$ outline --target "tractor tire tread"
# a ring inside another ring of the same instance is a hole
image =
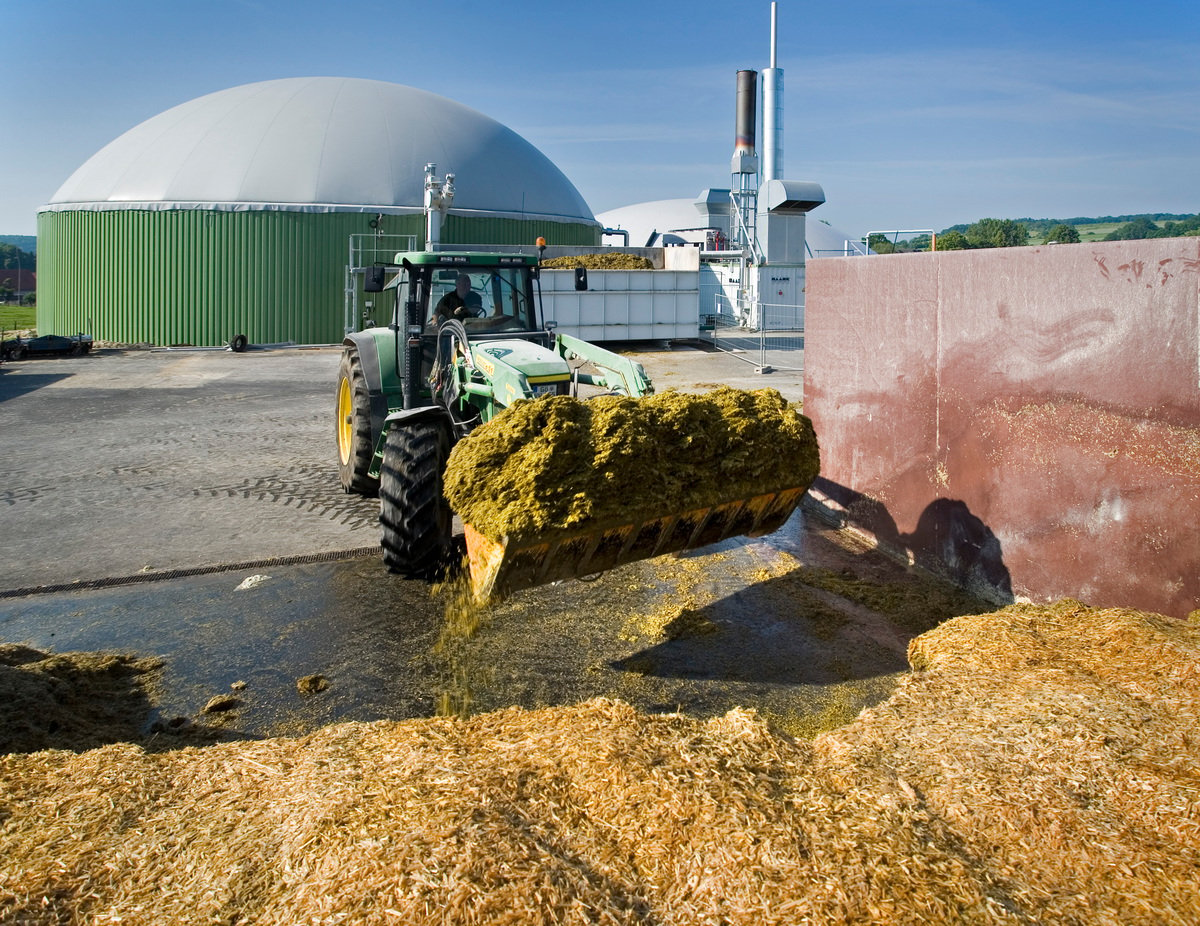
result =
[[[343,465],[339,456],[339,476],[342,487],[346,493],[374,497],[379,492],[379,479],[368,475],[374,454],[374,437],[371,430],[370,395],[359,354],[356,349],[348,348],[343,353],[339,371],[339,393],[341,379],[349,379],[353,408],[353,429],[349,461]],[[338,413],[335,408],[335,438],[340,424],[336,419]]]
[[[444,575],[448,563],[452,530],[452,515],[443,495],[442,479],[450,442],[445,426],[437,422],[420,422],[409,426],[394,427],[387,433],[379,489],[383,559],[388,570],[409,578],[436,580]]]

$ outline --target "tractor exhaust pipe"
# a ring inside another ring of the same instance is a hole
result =
[[[455,175],[448,172],[443,180],[436,177],[436,164],[428,163],[425,167],[424,206],[426,218],[426,249],[432,251],[439,247],[443,221],[453,201],[455,191],[453,184]]]

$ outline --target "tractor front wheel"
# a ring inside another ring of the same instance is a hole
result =
[[[443,494],[443,473],[450,448],[450,437],[444,424],[436,420],[393,426],[387,433],[383,457],[379,490],[383,559],[388,570],[406,577],[433,580],[441,578],[448,564],[452,538],[453,516]]]
[[[371,421],[369,392],[358,351],[352,347],[343,351],[339,374],[335,415],[335,434],[337,446],[340,482],[345,492],[373,496],[378,493],[379,481],[369,475],[374,449]]]

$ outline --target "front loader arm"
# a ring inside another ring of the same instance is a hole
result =
[[[555,351],[568,361],[576,359],[589,363],[601,371],[601,375],[575,373],[578,382],[596,386],[633,397],[639,397],[652,394],[654,390],[652,383],[641,364],[591,343],[566,334],[557,334],[555,342]]]

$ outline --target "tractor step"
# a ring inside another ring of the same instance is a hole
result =
[[[516,591],[564,579],[590,576],[627,563],[671,553],[701,548],[735,536],[762,536],[781,528],[799,504],[806,488],[791,489],[727,501],[718,505],[655,518],[593,524],[530,539],[506,538],[498,542],[485,537],[468,524],[464,525],[473,592],[476,601],[498,601]]]

